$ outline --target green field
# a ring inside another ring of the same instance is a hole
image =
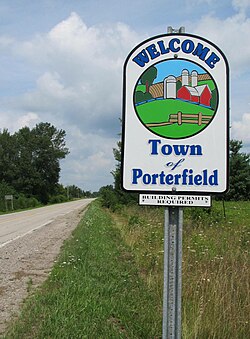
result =
[[[71,238],[65,242],[61,253],[47,281],[26,300],[19,319],[10,325],[8,332],[4,338],[13,339],[34,338],[38,339],[55,338],[76,339],[85,338],[118,339],[122,338],[143,339],[161,338],[163,274],[163,237],[164,209],[157,207],[145,207],[135,206],[123,207],[116,213],[103,209],[96,200],[90,207]],[[212,209],[184,208],[183,249],[182,292],[182,339],[245,339],[249,337],[249,254],[250,232],[250,202],[225,202],[225,212],[221,201],[214,201]]]
[[[213,80],[206,80],[204,81],[199,81],[198,83],[199,87],[201,85],[208,85],[211,91],[213,91],[215,88],[215,84]]]
[[[201,111],[203,115],[213,116],[214,111],[211,109],[179,100],[169,99],[165,100],[157,100],[136,106],[136,110],[139,118],[145,125],[151,123],[157,123],[168,122],[170,114],[177,114],[178,110],[185,114],[197,114]],[[200,126],[197,124],[191,124],[183,123],[181,126],[176,123],[169,125],[165,126],[153,127],[148,127],[148,129],[157,134],[161,136],[164,136],[172,138],[180,138],[190,136],[204,129],[207,125],[203,124]]]

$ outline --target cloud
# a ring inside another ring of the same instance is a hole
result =
[[[109,172],[114,169],[115,163],[112,150],[116,145],[121,126],[119,120],[121,113],[122,83],[122,69],[124,61],[130,50],[146,37],[136,33],[127,25],[119,22],[99,25],[87,25],[77,13],[73,12],[46,33],[36,35],[28,40],[19,42],[6,36],[0,37],[0,50],[11,57],[22,72],[13,71],[12,75],[17,74],[15,78],[15,94],[20,91],[18,95],[0,99],[1,108],[0,119],[1,126],[5,126],[14,131],[25,125],[31,127],[39,121],[47,121],[66,131],[67,135],[67,144],[71,153],[62,163],[61,181],[65,184],[75,184],[85,189],[97,190],[103,185],[111,183],[113,179]],[[228,56],[233,78],[239,78],[244,74],[245,82],[249,74],[250,46],[247,42],[250,29],[250,20],[246,14],[249,7],[249,1],[233,0],[234,12],[224,19],[208,11],[206,15],[198,19],[193,18],[186,24],[190,32],[206,37],[217,44]],[[243,124],[247,124],[245,116],[240,117],[237,112],[235,116],[237,121],[232,123],[232,132],[235,138],[250,140]],[[206,0],[206,5],[212,8],[216,0]],[[201,4],[201,0],[192,0],[192,3]],[[242,82],[238,82],[237,88],[241,88]],[[238,109],[243,100],[239,99]],[[242,106],[242,113],[247,111]],[[237,93],[238,99],[243,95]]]
[[[58,24],[47,34],[43,35],[37,35],[33,40],[22,43],[19,47],[19,52],[33,63],[55,68],[63,74],[69,82],[74,74],[74,82],[82,80],[82,75],[92,75],[93,67],[98,71],[101,69],[116,70],[120,68],[123,62],[123,58],[129,50],[138,40],[136,33],[131,30],[125,24],[119,23],[87,27],[79,15],[73,12],[69,17]]]
[[[187,7],[187,5],[190,6],[197,6],[206,4],[211,6],[212,5],[216,2],[218,1],[214,0],[186,0],[185,3]]]
[[[191,24],[195,33],[198,35],[203,36],[214,42],[216,44],[221,48],[227,57],[232,71],[232,76],[236,78],[243,74],[245,72],[249,72],[250,46],[247,42],[249,40],[250,24],[250,20],[246,15],[245,11],[250,5],[249,0],[244,1],[242,0],[235,0],[233,3],[237,13],[230,16],[225,19],[223,19],[213,13],[204,16],[198,21]]]
[[[13,98],[12,106],[20,115],[15,127],[35,123],[39,117],[41,121],[48,121],[57,127],[65,130],[67,134],[67,145],[70,150],[70,154],[62,163],[61,179],[63,183],[80,185],[83,189],[97,190],[104,184],[110,184],[113,180],[110,172],[114,169],[115,163],[112,151],[119,137],[122,95],[122,70],[124,61],[128,53],[141,39],[137,34],[124,24],[120,23],[92,26],[88,27],[78,14],[73,13],[55,26],[47,34],[37,35],[32,39],[14,45],[13,50],[23,62],[29,63],[30,69],[40,73],[34,84],[34,88],[17,98]]]
[[[19,54],[41,70],[41,75],[37,82],[36,89],[24,97],[22,104],[24,108],[34,111],[42,109],[58,116],[60,107],[60,118],[66,121],[74,121],[78,124],[82,123],[82,128],[94,130],[98,126],[108,133],[115,133],[114,129],[108,127],[109,123],[117,127],[121,109],[121,103],[122,66],[129,49],[139,41],[137,35],[124,24],[118,23],[112,25],[88,27],[76,13],[72,13],[69,17],[54,27],[48,34],[36,36],[33,40],[25,42],[18,46]],[[117,124],[112,123],[112,119],[117,119]]]
[[[248,8],[250,8],[250,1],[248,0],[233,0],[232,3],[233,7],[238,11],[243,12],[245,13]]]
[[[31,128],[35,126],[40,120],[39,116],[36,114],[32,112],[28,112],[28,113],[20,117],[17,121],[17,129],[20,129],[24,127],[29,127]]]
[[[0,51],[2,52],[9,49],[9,47],[13,45],[14,41],[15,40],[11,38],[6,36],[0,36]]]
[[[234,11],[229,16],[222,18],[218,12],[214,13],[212,12],[203,16],[195,22],[191,23],[193,30],[193,32],[200,36],[203,36],[215,43],[224,53],[227,58],[229,63],[230,87],[230,111],[232,124],[231,133],[231,137],[243,141],[244,145],[249,144],[249,117],[248,113],[243,114],[248,110],[248,85],[250,77],[249,61],[250,59],[250,45],[248,44],[250,28],[250,19],[247,13],[250,7],[250,0],[233,0],[231,4],[232,4]]]
[[[54,72],[53,74],[49,72],[45,72],[37,81],[37,87],[38,91],[42,93],[43,96],[47,96],[46,95],[55,99],[64,100],[69,98],[74,97],[74,93],[72,89],[68,88],[64,88],[66,87],[62,84],[60,77],[57,73]]]
[[[110,173],[115,167],[115,161],[112,155],[112,150],[116,145],[117,139],[114,137],[107,138],[97,134],[83,133],[79,127],[75,126],[69,126],[68,131],[68,144],[70,152],[66,160],[63,161],[63,171],[61,180],[66,184],[77,182],[80,187],[84,187],[85,190],[97,190],[105,184],[109,184],[113,182],[113,178]]]
[[[235,139],[245,141],[243,142],[249,145],[250,145],[250,132],[249,134],[250,128],[250,113],[244,113],[241,120],[232,122],[232,138]]]

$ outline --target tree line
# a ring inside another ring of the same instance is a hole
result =
[[[59,129],[47,122],[45,123],[41,122],[31,129],[27,126],[12,134],[6,129],[0,130],[0,198],[2,206],[5,195],[14,195],[16,199],[22,201],[24,205],[29,203],[35,205],[36,202],[46,204],[52,200],[52,202],[60,202],[58,200],[63,200],[63,197],[67,198],[72,197],[82,197],[85,192],[74,185],[66,188],[59,184],[60,168],[60,160],[64,159],[69,153],[65,140],[66,134],[65,130]]]

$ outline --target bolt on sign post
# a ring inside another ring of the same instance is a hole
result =
[[[181,337],[181,270],[182,257],[181,253],[183,206],[211,206],[211,195],[224,193],[228,190],[229,120],[229,94],[228,88],[229,68],[225,55],[215,44],[199,36],[184,33],[184,27],[177,30],[168,27],[168,33],[150,38],[142,42],[130,52],[124,64],[123,87],[123,121],[122,144],[122,186],[125,191],[140,193],[140,205],[166,205],[165,218],[164,266],[163,338],[174,339]]]

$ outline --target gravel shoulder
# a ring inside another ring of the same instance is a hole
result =
[[[29,287],[32,286],[32,290],[45,281],[60,251],[60,249],[65,239],[69,238],[72,232],[83,216],[85,209],[81,208],[56,219],[52,222],[30,233],[23,237],[13,241],[0,248],[0,336],[3,335],[10,320],[17,316],[23,301],[28,295]]]

